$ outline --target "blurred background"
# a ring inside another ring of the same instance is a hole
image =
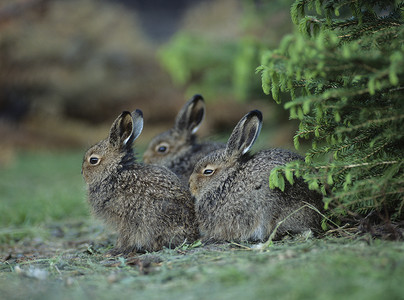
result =
[[[143,149],[154,135],[172,126],[175,116],[182,105],[195,93],[202,94],[207,102],[207,115],[199,136],[225,139],[239,119],[249,110],[257,108],[264,112],[264,128],[258,141],[260,146],[278,146],[292,148],[296,123],[288,120],[288,114],[267,95],[262,92],[260,76],[254,72],[260,64],[260,51],[277,47],[282,37],[293,30],[289,12],[293,0],[263,1],[221,0],[173,0],[169,1],[123,0],[0,0],[0,168],[12,164],[18,151],[47,151],[77,149],[84,153],[85,149],[107,135],[111,123],[122,110],[142,109],[145,119],[144,131],[137,142]]]

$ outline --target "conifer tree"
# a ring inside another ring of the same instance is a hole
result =
[[[324,195],[324,203],[330,215],[338,219],[346,216],[362,218],[369,215],[377,216],[378,221],[404,220],[404,24],[404,2],[370,0],[296,0],[291,9],[292,20],[299,27],[297,32],[284,38],[276,50],[266,51],[262,56],[262,65],[257,69],[261,73],[263,90],[290,111],[290,118],[299,120],[300,124],[293,143],[298,148],[300,139],[309,139],[312,147],[305,153],[305,162],[293,162],[284,167],[273,170],[269,179],[271,187],[284,188],[286,179],[293,184],[293,175],[302,176],[312,189],[321,191]]]

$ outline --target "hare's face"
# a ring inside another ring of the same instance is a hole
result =
[[[124,154],[107,147],[108,141],[104,140],[91,147],[86,153],[83,159],[82,168],[82,174],[85,181],[88,184],[99,181],[108,176],[110,172],[109,169],[113,166],[118,164],[121,158]]]
[[[151,142],[144,154],[143,159],[145,163],[165,165],[170,162],[176,157],[179,157],[178,153],[183,153],[189,149],[195,142],[195,134],[197,131],[203,120],[205,112],[205,105],[202,96],[198,95],[194,95],[182,108],[177,115],[173,128],[156,136]]]
[[[230,136],[225,148],[213,152],[199,161],[195,166],[193,173],[190,177],[189,183],[191,193],[196,197],[222,189],[227,184],[231,184],[229,182],[240,167],[245,159],[249,157],[248,152],[258,135],[261,128],[262,120],[262,116],[261,112],[254,110],[245,115],[234,128]]]
[[[171,160],[172,158],[177,156],[177,154],[190,146],[190,142],[185,135],[181,134],[174,130],[169,130],[155,137],[150,143],[148,147],[143,156],[144,162],[148,164],[163,164]]]
[[[233,160],[228,158],[225,154],[224,149],[220,149],[213,152],[207,156],[198,161],[191,176],[190,177],[189,182],[190,190],[193,196],[197,197],[211,190],[213,190],[217,187],[223,185],[229,175],[229,171],[234,168],[237,162]]]
[[[84,157],[82,165],[82,174],[87,184],[91,184],[100,181],[108,176],[117,176],[117,165],[134,160],[132,146],[133,141],[139,136],[143,128],[143,113],[139,110],[137,110],[132,113],[125,111],[114,121],[111,127],[109,137],[92,146],[87,152]]]

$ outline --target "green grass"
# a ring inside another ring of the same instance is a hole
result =
[[[167,249],[154,253],[149,253],[128,258],[108,258],[103,255],[113,244],[114,236],[89,216],[85,197],[84,184],[80,176],[81,153],[43,154],[24,153],[19,157],[16,163],[0,174],[1,209],[0,250],[0,299],[368,299],[404,299],[404,244],[400,242],[391,242],[372,239],[368,236],[345,238],[303,239],[303,237],[276,242],[264,250],[248,244],[198,245],[187,245],[171,250]]]
[[[85,198],[85,186],[81,174],[81,163],[83,153],[79,152],[67,153],[26,153],[18,155],[16,160],[12,165],[5,169],[0,170],[0,211],[1,217],[0,222],[0,226],[25,225],[31,226],[54,220],[88,216],[88,210]]]

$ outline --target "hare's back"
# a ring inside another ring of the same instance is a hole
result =
[[[273,197],[281,199],[282,205],[289,206],[300,205],[302,201],[313,204],[317,207],[321,207],[322,197],[318,192],[310,190],[302,178],[295,178],[293,186],[289,182],[285,180],[285,188],[282,192],[278,189],[269,189],[269,176],[272,169],[278,166],[281,166],[292,161],[299,160],[303,160],[303,157],[291,151],[280,149],[267,149],[259,152],[255,155],[250,163],[252,168],[255,168],[256,176],[255,185],[260,184],[262,194],[266,194],[264,197]]]
[[[300,155],[291,151],[284,149],[278,148],[274,148],[272,149],[268,149],[260,151],[254,156],[255,160],[261,160],[266,161],[267,164],[272,165],[274,164],[279,165],[283,165],[289,162],[296,160],[303,160],[304,158]]]
[[[199,160],[205,157],[211,153],[219,149],[225,148],[225,144],[219,143],[205,142],[207,143],[197,144],[192,147],[194,148],[190,148],[187,155],[192,158],[192,165],[190,170],[192,174],[192,172],[195,165]]]
[[[200,151],[206,154],[207,154],[214,151],[225,147],[225,144],[217,142],[205,142],[200,144],[201,149]]]
[[[254,155],[247,157],[241,164],[240,173],[241,177],[251,178],[253,181],[257,181],[259,178],[267,180],[270,173],[273,168],[287,164],[289,162],[296,160],[303,160],[303,157],[297,154],[287,150],[281,149],[266,149],[258,152]]]

